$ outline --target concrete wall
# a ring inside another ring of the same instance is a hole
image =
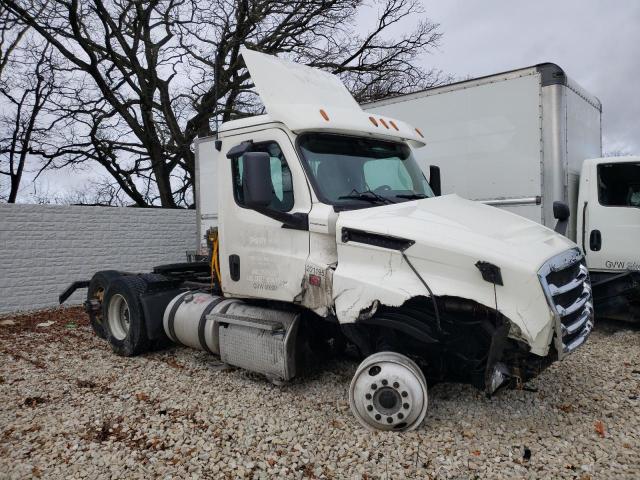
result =
[[[186,250],[194,250],[196,242],[196,211],[155,209],[0,204],[0,313],[50,307],[58,304],[58,296],[72,281],[89,279],[97,270],[114,269],[138,272],[150,271],[153,266],[165,263],[184,262]],[[67,303],[82,303],[86,290],[74,294]]]

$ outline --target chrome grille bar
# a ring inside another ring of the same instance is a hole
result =
[[[578,318],[573,323],[561,325],[562,329],[563,336],[572,335],[577,332],[584,327],[586,322],[590,319],[593,314],[593,309],[589,303],[588,308],[585,308]]]
[[[591,297],[589,290],[584,290],[580,297],[569,306],[565,308],[559,305],[556,305],[556,309],[559,315],[563,317],[570,315],[582,309]]]
[[[588,277],[588,271],[585,266],[581,265],[580,268],[580,274],[573,280],[565,285],[557,286],[551,283],[549,285],[551,295],[555,296],[575,289],[581,285]]]

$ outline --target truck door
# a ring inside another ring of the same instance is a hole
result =
[[[219,203],[220,260],[223,292],[229,296],[265,298],[290,302],[299,294],[309,251],[309,231],[285,227],[283,223],[246,207],[243,198],[243,155],[229,160],[225,155],[230,149],[244,141],[252,141],[248,151],[268,152],[271,159],[271,173],[274,190],[270,208],[283,212],[308,214],[311,207],[310,191],[305,176],[290,138],[280,129],[269,128],[264,130],[247,134],[222,138]]]
[[[630,160],[614,159],[589,160],[584,163],[581,175],[578,226],[589,269],[595,271],[611,272],[627,270],[640,270],[640,158],[632,156]]]

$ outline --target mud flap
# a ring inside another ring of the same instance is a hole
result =
[[[495,328],[491,336],[491,341],[485,373],[484,385],[484,389],[489,397],[502,387],[510,383],[512,376],[508,367],[500,362],[507,344],[507,340],[510,327],[508,321],[503,321],[501,325]]]

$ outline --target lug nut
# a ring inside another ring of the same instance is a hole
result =
[[[371,400],[372,397],[371,394],[367,393],[365,396],[365,397],[367,400]]]
[[[388,383],[389,382],[385,379],[384,379],[381,381],[382,385],[386,386]]]
[[[404,390],[401,394],[403,398],[406,398],[408,395],[409,394],[405,391]]]
[[[368,411],[372,411],[373,410],[373,406],[372,405],[368,405],[367,408]]]
[[[376,390],[377,388],[377,386],[374,382],[371,386],[371,387],[372,390]]]
[[[399,388],[399,384],[398,382],[394,382],[393,385],[393,387],[397,389]]]
[[[389,423],[389,424],[393,422],[393,421],[392,417],[387,417],[387,423]]]
[[[397,415],[400,420],[404,418],[404,416],[400,411]]]
[[[403,406],[404,409],[409,409],[410,407],[411,406],[407,403],[404,403]]]
[[[380,414],[376,414],[375,417],[376,420],[380,420],[381,419],[381,415]]]

